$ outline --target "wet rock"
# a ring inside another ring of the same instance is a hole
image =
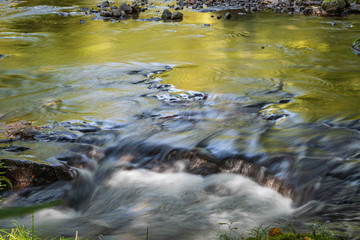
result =
[[[123,16],[122,13],[123,12],[119,9],[113,9],[111,12],[113,17],[115,18],[119,18]]]
[[[84,11],[85,12],[89,11],[89,8],[85,7],[80,8],[80,11]]]
[[[344,11],[347,6],[348,8],[348,2],[347,4],[346,0],[324,0],[322,4],[321,5],[322,9],[324,9],[328,14],[332,15],[336,15],[340,14]]]
[[[112,13],[108,11],[100,11],[100,16],[105,17],[112,17]]]
[[[231,17],[230,11],[229,13],[228,11],[225,15],[225,19],[229,20]]]
[[[173,14],[169,11],[171,10],[165,9],[162,14],[161,18],[164,20],[166,20],[171,19],[172,15]]]
[[[77,139],[77,143],[94,145],[97,146],[101,147],[108,143],[112,142],[116,142],[115,141],[119,135],[117,131],[111,130],[107,130],[109,131],[102,131],[91,133],[87,133]]]
[[[104,1],[100,3],[97,5],[97,7],[102,8],[106,8],[110,7],[109,1]]]
[[[115,5],[112,5],[110,8],[112,10],[117,9],[119,8]]]
[[[360,39],[355,40],[352,44],[351,47],[351,48],[354,53],[358,55],[360,55]]]
[[[0,59],[2,59],[8,56],[9,55],[0,54]]]
[[[263,118],[264,120],[275,121],[286,117],[286,115],[284,114],[271,114],[273,115],[265,116]]]
[[[96,162],[83,154],[75,153],[71,154],[57,157],[56,160],[63,162],[70,166],[82,169],[86,168],[87,169],[94,169],[96,165]],[[96,155],[94,149],[94,154],[92,155]],[[103,155],[99,154],[97,155],[101,156]]]
[[[9,152],[23,152],[29,150],[30,150],[30,148],[22,146],[10,145],[12,146],[0,147],[0,151],[1,150]]]
[[[68,131],[52,131],[48,132],[44,131],[45,132],[41,132],[37,135],[36,135],[34,139],[38,141],[45,142],[53,141],[58,142],[75,142],[78,138],[79,136],[76,134],[72,132]]]
[[[350,11],[352,13],[360,14],[360,4],[351,4]]]
[[[183,14],[181,12],[177,11],[176,11],[171,15],[171,19],[174,20],[178,20],[183,19]]]
[[[30,187],[48,185],[55,182],[60,180],[69,181],[73,179],[76,175],[75,171],[70,168],[66,166],[61,164],[57,165],[51,165],[38,163],[29,161],[9,159],[1,159],[0,162],[3,162],[7,168],[4,176],[10,180],[14,189],[20,189]]]
[[[86,124],[68,124],[70,125],[65,124],[64,127],[65,127],[72,131],[76,131],[84,133],[91,132],[95,132],[100,130],[100,128],[99,127]]]
[[[140,11],[139,4],[138,6],[137,2],[134,2],[131,7],[132,9],[132,13],[139,13]]]
[[[85,24],[86,22],[86,21],[81,19],[80,22],[81,24]]]
[[[218,14],[217,17],[217,19],[221,19],[222,18],[221,14]]]
[[[120,10],[125,12],[126,14],[130,14],[134,11],[133,10],[130,6],[127,5],[125,1],[121,3],[119,8]]]
[[[5,133],[6,136],[11,139],[32,140],[33,140],[38,133],[39,133],[37,127],[32,127],[32,122],[24,121],[14,123],[3,126],[0,127],[0,131]]]

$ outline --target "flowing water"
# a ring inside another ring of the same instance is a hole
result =
[[[60,234],[73,237],[77,230],[80,235],[95,239],[100,234],[107,239],[143,239],[149,226],[151,239],[216,239],[216,232],[225,229],[217,224],[234,220],[242,231],[260,224],[269,224],[280,220],[302,222],[318,217],[333,227],[349,232],[357,239],[360,234],[360,103],[358,99],[360,87],[360,58],[351,51],[350,44],[360,36],[360,16],[356,15],[334,18],[264,13],[240,15],[234,12],[231,20],[216,20],[217,13],[202,13],[185,9],[182,22],[144,21],[138,20],[158,16],[170,2],[154,1],[150,8],[138,17],[119,22],[92,20],[92,16],[76,13],[82,7],[96,8],[97,1],[27,1],[13,2],[0,0],[0,126],[25,119],[41,127],[40,134],[34,141],[14,141],[13,145],[28,147],[26,151],[0,151],[0,157],[51,163],[76,159],[85,164],[74,183],[53,185],[38,192],[18,195],[18,204],[35,204],[65,193],[66,206],[43,210],[35,214],[36,229],[43,235]],[[197,151],[212,160],[208,164],[218,164],[227,159],[238,159],[248,167],[244,170],[238,171],[231,167],[220,171],[200,166],[192,172],[187,171],[188,157],[179,155],[171,166],[164,163],[176,151]],[[29,225],[31,221],[29,215],[19,219],[20,223]],[[1,227],[11,226],[10,220],[1,220]],[[70,12],[70,16],[62,16],[60,12]],[[10,145],[4,141],[1,148]],[[278,184],[269,184],[274,178]]]

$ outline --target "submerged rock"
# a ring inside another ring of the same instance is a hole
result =
[[[360,39],[355,40],[352,44],[351,47],[351,48],[354,53],[358,55],[360,55]]]

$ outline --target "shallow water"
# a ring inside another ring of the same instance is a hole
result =
[[[350,45],[359,35],[360,19],[358,15],[335,18],[262,13],[239,15],[235,12],[229,21],[212,18],[215,13],[201,13],[187,9],[182,22],[148,22],[139,20],[159,15],[169,2],[154,1],[154,6],[137,18],[116,22],[105,22],[76,12],[82,7],[96,7],[97,1],[68,1],[62,2],[34,1],[14,3],[0,0],[0,54],[6,55],[0,59],[0,125],[21,120],[34,121],[34,125],[42,127],[41,133],[65,132],[74,139],[96,128],[100,134],[87,133],[75,143],[53,140],[42,136],[35,141],[18,141],[13,144],[32,148],[22,152],[0,151],[0,157],[52,162],[61,156],[77,154],[92,164],[91,170],[83,170],[85,191],[74,187],[68,194],[78,200],[76,209],[67,208],[44,210],[35,215],[42,232],[55,232],[70,235],[77,230],[87,236],[103,235],[112,238],[134,239],[144,237],[147,225],[157,240],[179,237],[194,239],[216,237],[217,223],[233,220],[242,228],[271,223],[281,218],[308,220],[316,216],[352,233],[355,238],[359,231],[359,198],[360,111],[358,98],[360,86],[360,58],[351,51]],[[216,159],[239,156],[249,162],[265,168],[271,175],[281,180],[298,195],[292,200],[241,176],[225,173],[203,177],[181,172],[161,173],[139,169],[127,171],[122,168],[109,173],[115,162],[124,162],[125,154],[138,152],[139,156],[133,167],[137,168],[162,158],[175,148],[196,149]],[[99,163],[85,154],[84,144],[95,145],[106,154]],[[59,16],[58,12],[72,12],[70,17]],[[159,89],[159,84],[173,84]],[[18,221],[28,222],[28,217]]]

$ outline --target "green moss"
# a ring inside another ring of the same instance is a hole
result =
[[[324,0],[323,3],[331,3],[329,2],[336,3],[340,3],[345,1],[343,0]]]

